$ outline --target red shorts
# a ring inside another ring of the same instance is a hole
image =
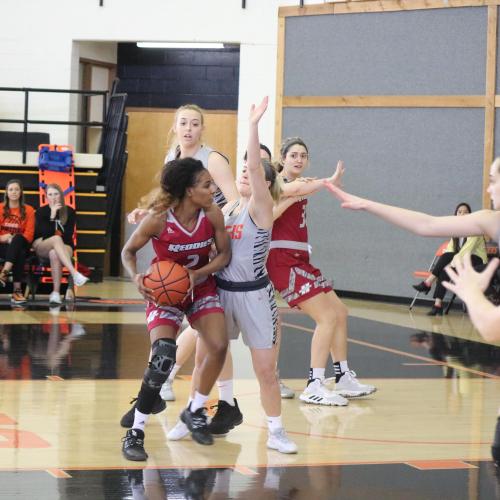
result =
[[[193,298],[189,297],[181,304],[176,306],[158,306],[153,303],[148,302],[146,309],[146,318],[148,331],[162,325],[167,325],[179,329],[185,315],[192,326],[196,320],[205,315],[215,313],[224,313],[217,291],[215,280],[212,275],[203,282],[194,287]]]
[[[285,249],[271,249],[269,255],[267,262],[267,270],[270,278],[274,286],[280,293],[283,299],[287,302],[290,307],[295,307],[304,301],[320,293],[326,293],[333,290],[333,284],[322,276],[320,270],[309,263],[309,252]]]

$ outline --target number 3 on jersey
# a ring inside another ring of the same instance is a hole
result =
[[[302,207],[301,221],[299,225],[299,228],[302,228],[306,227],[306,207],[305,203]]]

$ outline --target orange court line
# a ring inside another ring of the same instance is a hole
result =
[[[47,375],[47,380],[54,381],[63,381],[65,380],[61,377],[56,375],[49,375],[48,377]]]
[[[234,471],[246,476],[253,476],[258,475],[258,472],[248,467],[240,465],[236,466],[234,466],[233,469]]]
[[[421,362],[423,363],[402,363],[403,366],[423,366],[421,367],[430,366],[436,366],[435,363],[431,362],[425,362],[427,363]]]
[[[458,370],[475,374],[486,378],[499,379],[499,376],[491,374],[461,366],[459,367],[453,364],[433,360],[429,358],[394,349],[379,345],[363,341],[351,339],[347,338],[348,342],[349,342],[368,347],[415,359],[421,360],[438,366],[445,366],[454,368]],[[282,322],[282,326],[286,326],[292,328],[313,333],[315,330],[305,327],[285,322]]]
[[[64,470],[56,468],[49,468],[51,469],[46,469],[46,472],[55,478],[59,478],[63,479],[67,478],[71,478],[72,476],[64,471]]]
[[[421,470],[434,470],[457,469],[474,469],[478,468],[477,466],[470,464],[460,460],[416,460],[418,461],[404,462],[409,466]]]
[[[260,468],[280,466],[288,467],[321,467],[325,466],[360,465],[387,465],[412,464],[416,461],[408,462],[386,460],[372,461],[338,460],[331,461],[323,461],[313,462],[299,461],[291,463],[256,463],[237,467],[251,467]],[[168,462],[163,463],[159,462],[152,466],[126,466],[127,469],[141,470],[145,469],[160,470],[164,469],[181,470],[187,468],[209,469],[216,468],[235,468],[234,464],[223,463],[208,465],[197,465],[193,463],[186,465],[174,465]],[[92,471],[123,470],[123,465],[116,465],[112,466],[72,466],[64,467],[64,470],[75,471]],[[0,472],[9,472],[44,471],[48,472],[47,468],[27,467],[18,467],[0,467]],[[477,457],[478,458],[470,457],[469,461],[485,463],[491,463],[491,458]],[[457,463],[462,461],[460,459],[456,459]],[[439,463],[445,461],[435,461]],[[63,469],[53,469],[57,471]]]
[[[387,439],[380,439],[360,437],[350,437],[324,434],[320,434],[308,432],[293,431],[288,429],[286,433],[293,435],[304,436],[312,438],[330,439],[334,439],[342,441],[365,442],[370,443],[402,444],[423,445],[451,445],[449,446],[458,445],[491,445],[490,441],[421,441],[409,440]],[[260,425],[244,422],[241,426],[251,427],[259,429],[267,429],[265,425]]]
[[[0,413],[0,425],[15,425],[17,422],[4,413]]]

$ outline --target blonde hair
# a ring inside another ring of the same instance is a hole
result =
[[[279,201],[282,193],[283,180],[281,176],[279,175],[274,163],[266,159],[262,159],[261,162],[264,169],[266,181],[270,182],[269,190],[274,201],[277,202]]]
[[[197,112],[200,116],[201,125],[204,126],[204,110],[196,104],[188,104],[181,106],[177,109],[175,114],[173,123],[168,133],[167,138],[167,151],[176,150],[178,146],[177,138],[176,137],[175,128],[179,115],[182,111],[189,110]]]
[[[62,206],[60,210],[59,211],[59,219],[62,225],[66,224],[66,223],[68,219],[68,209],[65,203],[65,198],[64,193],[62,189],[59,185],[55,183],[51,183],[46,186],[46,188],[45,192],[48,193],[48,190],[51,189],[57,190],[60,196],[60,202]]]

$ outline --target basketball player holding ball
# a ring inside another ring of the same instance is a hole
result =
[[[151,357],[145,372],[135,408],[133,426],[127,432],[123,440],[122,453],[127,460],[144,461],[148,456],[144,449],[144,428],[160,389],[175,363],[176,353],[176,337],[185,314],[190,323],[198,332],[207,354],[201,368],[201,374],[193,399],[180,416],[192,433],[193,439],[201,444],[213,444],[213,439],[208,429],[204,405],[224,363],[228,343],[223,312],[217,293],[213,273],[225,267],[230,260],[231,253],[230,240],[225,228],[223,214],[213,202],[213,196],[216,190],[212,177],[200,161],[192,158],[171,160],[164,167],[161,175],[160,188],[149,203],[150,213],[146,216],[125,245],[122,252],[122,261],[126,270],[147,302],[146,315],[151,344]],[[185,301],[176,306],[157,306],[151,289],[144,287],[143,276],[137,272],[136,253],[151,240],[156,256],[154,261],[172,260],[187,268],[191,283],[191,289]],[[209,262],[209,254],[213,242],[218,254]]]

